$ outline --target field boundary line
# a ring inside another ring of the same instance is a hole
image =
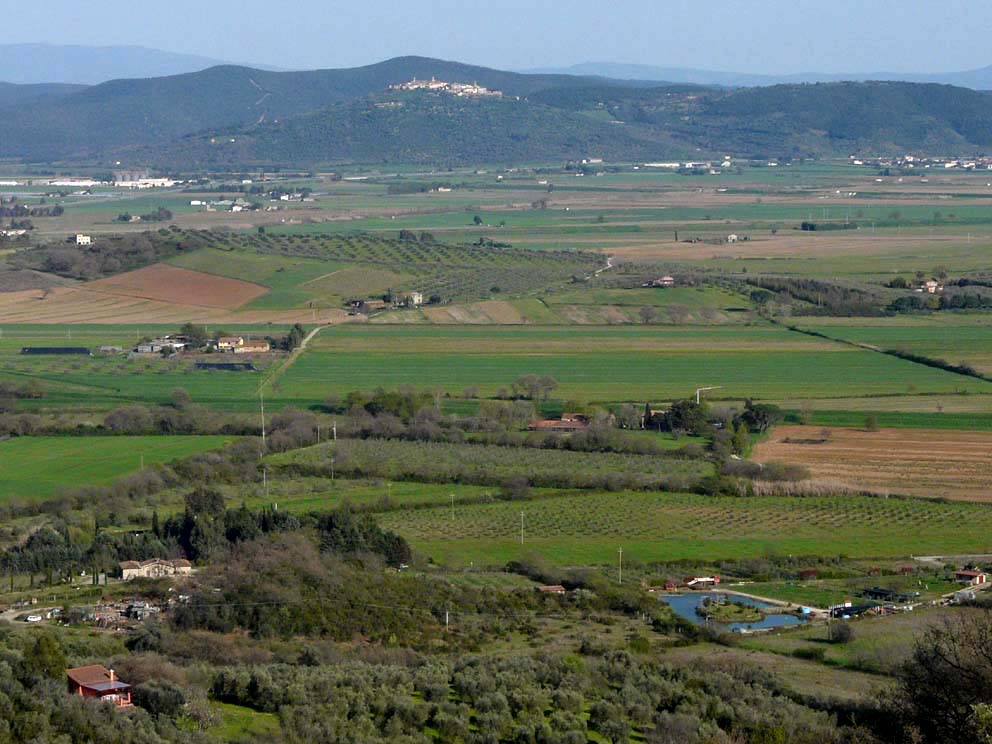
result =
[[[970,370],[958,365],[951,364],[941,359],[936,359],[922,355],[893,349],[887,349],[870,344],[830,336],[820,331],[801,328],[795,325],[784,325],[786,329],[800,334],[831,341],[837,343],[895,358],[933,369],[939,369],[946,372],[986,382],[992,382],[992,377],[984,375],[976,370]],[[772,323],[779,324],[774,319]]]
[[[306,335],[297,348],[293,350],[287,358],[280,364],[276,365],[264,379],[260,383],[257,391],[260,395],[275,382],[296,362],[299,357],[306,349],[309,342],[324,329],[331,324],[325,324],[314,328]]]

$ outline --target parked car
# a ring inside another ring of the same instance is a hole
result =
[[[43,618],[39,615],[28,615],[25,621],[29,623],[33,623],[40,622]]]

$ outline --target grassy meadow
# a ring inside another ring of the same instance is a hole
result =
[[[201,452],[218,449],[233,441],[234,437],[218,436],[109,436],[105,437],[19,437],[0,442],[0,500],[41,500],[54,495],[60,490],[88,485],[105,485],[119,477],[157,463],[165,463]]]
[[[328,394],[381,386],[389,388],[404,384],[441,389],[456,396],[469,386],[478,386],[482,395],[493,395],[523,374],[552,375],[560,384],[555,397],[593,401],[666,400],[689,395],[700,386],[723,385],[709,396],[714,399],[807,397],[823,399],[835,397],[876,395],[992,392],[992,384],[880,354],[808,337],[766,324],[744,327],[434,327],[404,326],[338,327],[324,331],[278,382],[278,397],[321,399]]]

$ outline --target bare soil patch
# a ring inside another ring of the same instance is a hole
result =
[[[782,461],[801,464],[809,468],[814,478],[838,482],[855,489],[864,489],[878,492],[973,501],[992,501],[992,432],[981,432],[923,429],[882,429],[873,432],[848,428],[831,428],[825,442],[822,427],[808,426],[783,426],[775,429],[768,439],[755,447],[754,458],[757,462]]]
[[[88,283],[83,288],[91,292],[97,292],[170,303],[217,308],[235,309],[269,292],[266,287],[236,279],[186,269],[162,263]]]

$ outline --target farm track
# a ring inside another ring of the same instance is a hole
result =
[[[310,331],[301,342],[299,346],[295,349],[291,353],[283,363],[276,366],[260,384],[258,388],[259,395],[264,393],[265,389],[275,383],[297,360],[306,349],[310,341],[321,331],[328,326],[324,325],[315,328]]]

